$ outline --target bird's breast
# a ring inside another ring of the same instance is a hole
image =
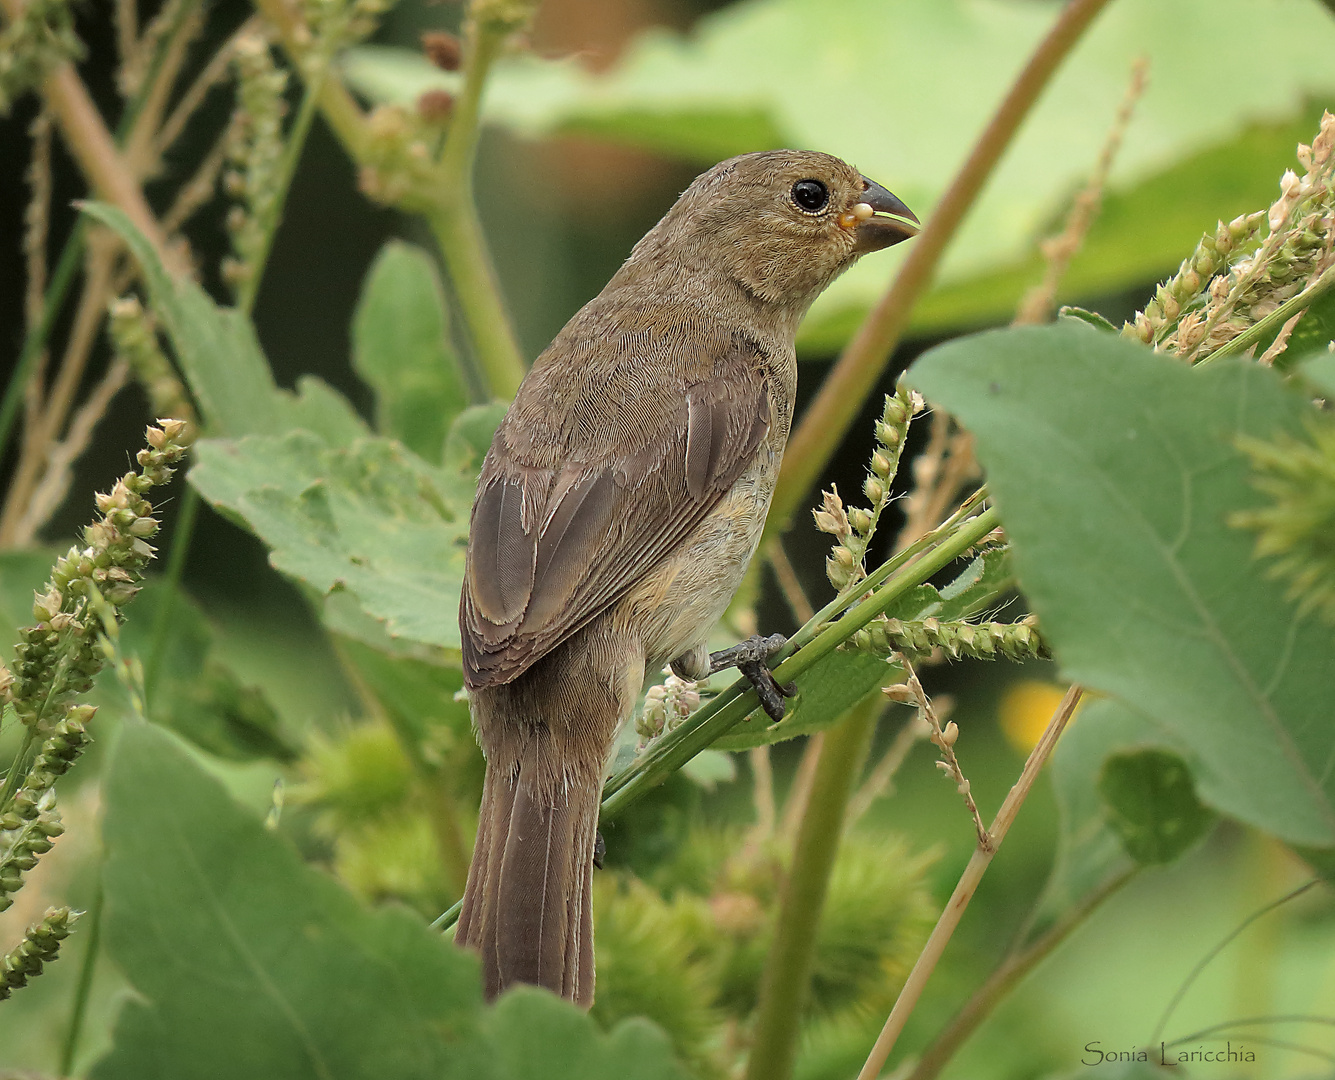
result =
[[[737,590],[759,543],[777,478],[788,431],[785,423],[772,426],[753,461],[719,502],[688,537],[618,603],[612,617],[626,632],[638,635],[645,646],[646,674],[656,673],[664,664],[704,644]]]

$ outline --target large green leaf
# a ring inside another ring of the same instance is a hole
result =
[[[438,464],[452,420],[468,403],[457,360],[449,346],[448,318],[442,287],[434,263],[423,250],[399,241],[389,241],[380,252],[367,275],[353,320],[353,364],[360,375],[376,391],[376,424],[381,434],[396,437],[425,460]]]
[[[457,613],[466,546],[473,479],[454,469],[432,467],[392,440],[368,438],[335,448],[309,432],[295,431],[280,437],[253,435],[240,440],[203,440],[189,480],[211,504],[240,520],[270,547],[273,566],[324,594],[343,589],[354,596],[362,613],[382,622],[390,636],[455,650],[460,647]]]
[[[1317,620],[1301,617],[1251,556],[1252,537],[1226,524],[1232,512],[1257,504],[1246,460],[1233,445],[1242,434],[1265,438],[1299,430],[1312,409],[1272,371],[1237,360],[1195,370],[1113,336],[1072,324],[987,333],[951,342],[926,354],[910,371],[911,383],[956,414],[973,432],[1013,548],[1016,573],[1068,678],[1115,696],[1169,731],[1183,745],[1204,802],[1294,843],[1320,847],[1335,846],[1335,777],[1329,767],[1335,748],[1327,679],[1335,635]]]
[[[112,957],[137,990],[117,1022],[113,1049],[92,1069],[93,1080],[232,1080],[237,1077],[281,1077],[285,1080],[566,1080],[673,1080],[682,1076],[661,1033],[643,1021],[629,1021],[603,1037],[584,1013],[544,992],[522,989],[483,1009],[476,961],[400,908],[369,913],[330,878],[304,865],[291,846],[234,803],[161,728],[128,725],[115,749],[106,784],[106,941]]]
[[[1261,208],[1274,198],[1280,172],[1292,162],[1295,142],[1312,140],[1316,118],[1292,128],[1306,96],[1329,102],[1335,89],[1335,22],[1316,0],[1277,0],[1260,8],[1251,0],[1118,0],[1099,17],[1036,105],[944,259],[938,292],[919,311],[919,327],[994,317],[1012,307],[1022,289],[1042,274],[1033,241],[1056,226],[1061,211],[1095,165],[1138,55],[1150,58],[1149,82],[1113,168],[1105,217],[1071,271],[1067,296],[1106,292],[1173,269],[1217,216]],[[840,155],[900,195],[925,220],[1020,68],[1055,18],[1059,4],[1002,0],[845,0],[834,18],[823,0],[743,0],[702,19],[688,37],[656,28],[641,35],[613,70],[596,76],[572,61],[553,63],[526,57],[501,68],[488,88],[488,116],[526,135],[575,131],[636,143],[708,163],[735,153],[784,145],[816,148]],[[904,254],[904,249],[865,260],[820,298],[803,331],[806,341],[828,347],[880,293]],[[412,104],[426,87],[455,84],[418,54],[367,47],[347,58],[345,71],[357,89],[376,100]],[[1283,62],[1249,64],[1245,78],[1220,78],[1221,65],[1267,55]],[[1260,119],[1268,123],[1238,139],[1241,128]],[[1017,264],[1022,273],[996,274],[1006,264]]]
[[[275,434],[295,428],[310,430],[338,445],[370,433],[347,401],[325,383],[310,375],[299,380],[297,396],[277,387],[248,316],[236,310],[218,307],[196,283],[169,274],[153,248],[119,208],[97,203],[87,203],[83,211],[119,233],[141,266],[152,308],[171,341],[179,365],[209,433],[219,435]]]

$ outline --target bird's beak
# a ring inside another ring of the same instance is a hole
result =
[[[911,210],[896,196],[885,188],[863,176],[864,190],[860,200],[844,218],[855,219],[845,224],[855,230],[856,242],[854,250],[859,254],[880,250],[917,235],[919,222]]]

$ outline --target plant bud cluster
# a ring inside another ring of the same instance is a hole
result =
[[[124,359],[149,398],[153,414],[186,421],[184,440],[191,441],[197,424],[194,408],[183,385],[160,347],[152,319],[135,296],[129,295],[111,301],[108,311],[108,323],[110,335],[117,354]]]
[[[1194,362],[1237,337],[1316,281],[1323,273],[1335,265],[1335,115],[1326,112],[1312,146],[1300,145],[1296,154],[1305,174],[1287,171],[1280,182],[1280,196],[1268,210],[1241,217],[1204,239],[1174,278],[1159,287],[1151,303],[1121,330],[1123,335]],[[1258,246],[1251,245],[1264,222],[1269,233]]]
[[[23,782],[0,818],[0,912],[12,905],[12,896],[23,886],[23,877],[52,846],[55,839],[64,832],[55,804],[54,784],[57,778],[65,773],[90,741],[86,728],[96,710],[91,705],[71,706],[64,718],[57,723],[39,751]]]
[[[7,696],[21,722],[38,730],[54,715],[62,715],[71,698],[91,689],[93,677],[105,662],[96,645],[99,623],[89,604],[93,591],[117,610],[132,598],[155,549],[147,542],[160,528],[145,495],[152,487],[168,482],[186,449],[184,420],[164,419],[146,430],[148,446],[136,456],[141,471],[128,473],[107,493],[96,496],[102,518],[84,530],[84,547],[74,547],[54,565],[46,590],[36,596],[33,609],[37,624],[21,629]]]
[[[29,0],[18,7],[18,15],[7,19],[4,29],[0,34],[0,115],[8,114],[12,102],[28,91],[40,85],[51,70],[62,62],[82,59],[86,50],[75,32],[71,0]]]
[[[697,683],[680,678],[668,666],[663,672],[667,676],[662,684],[652,686],[646,691],[642,709],[636,723],[636,732],[640,735],[642,746],[650,740],[676,727],[699,707],[701,698]]]
[[[48,909],[41,921],[29,927],[19,945],[0,960],[0,1001],[9,998],[14,990],[24,987],[30,978],[34,978],[41,974],[45,964],[57,959],[61,943],[69,936],[71,924],[81,915],[67,907]]]
[[[1122,336],[1157,345],[1166,334],[1174,329],[1214,276],[1227,267],[1230,256],[1249,243],[1256,235],[1265,216],[1263,211],[1237,217],[1229,223],[1219,222],[1214,234],[1205,233],[1194,251],[1181,265],[1176,275],[1157,287],[1154,299],[1130,322],[1123,324]]]
[[[860,630],[849,640],[853,647],[885,656],[901,652],[911,657],[931,655],[938,648],[950,659],[955,660],[965,657],[984,659],[1004,658],[1016,661],[1035,658],[1047,658],[1049,653],[1039,633],[1035,617],[1031,615],[1015,623],[986,622],[977,624],[964,621],[941,621],[934,618],[912,621],[881,617]]]
[[[223,188],[236,201],[226,217],[235,257],[223,260],[223,275],[235,288],[254,274],[267,249],[270,229],[278,211],[278,201],[285,186],[282,181],[284,148],[283,123],[287,108],[284,96],[289,75],[275,64],[267,37],[256,33],[243,36],[235,45],[233,61],[238,83],[237,102],[227,143],[228,170],[223,175]]]
[[[866,576],[865,556],[878,524],[881,513],[890,501],[890,490],[898,468],[912,418],[923,409],[923,400],[918,394],[901,385],[894,395],[886,395],[882,417],[875,426],[876,446],[872,454],[862,489],[871,508],[854,507],[846,508],[836,488],[823,493],[822,507],[813,511],[816,528],[836,538],[836,543],[826,562],[827,576],[836,589],[841,591]]]

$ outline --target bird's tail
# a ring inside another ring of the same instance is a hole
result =
[[[455,938],[457,944],[476,948],[481,952],[485,995],[491,1000],[517,981],[542,986],[586,1008],[593,1000],[594,971],[591,884],[600,794],[596,773],[589,779],[571,778],[556,786],[540,767],[543,739],[540,735],[515,764],[489,760],[486,771],[477,837]]]

